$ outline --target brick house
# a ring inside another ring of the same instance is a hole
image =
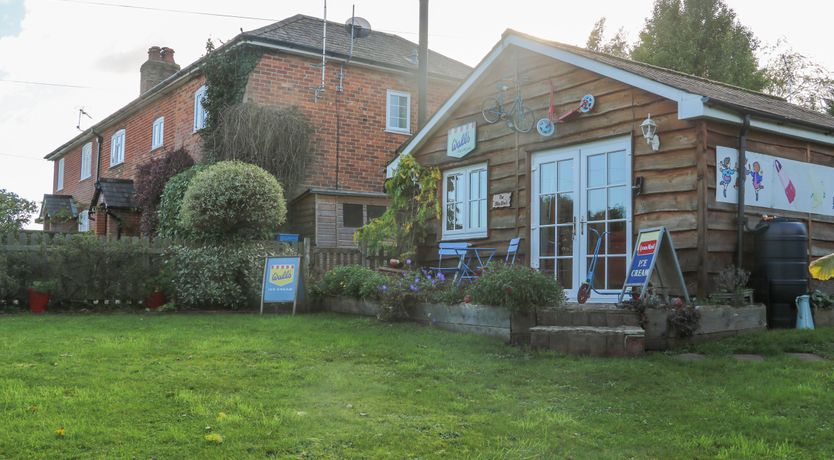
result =
[[[384,170],[391,153],[417,130],[417,44],[394,35],[374,31],[352,40],[350,30],[340,23],[327,22],[326,62],[323,92],[314,90],[322,85],[322,48],[323,20],[298,14],[265,27],[240,34],[222,47],[249,46],[263,52],[248,80],[242,101],[268,105],[297,106],[314,125],[313,158],[308,173],[296,190],[287,191],[289,214],[287,230],[310,236],[319,247],[352,247],[354,230],[383,211],[387,202],[383,189]],[[78,230],[115,235],[138,235],[138,213],[131,198],[137,167],[168,150],[186,148],[197,160],[202,156],[200,133],[207,117],[201,103],[206,91],[201,70],[204,57],[182,69],[174,62],[174,51],[169,48],[150,47],[148,59],[141,67],[141,96],[44,157],[54,163],[53,191],[48,197],[53,208],[79,209],[76,217]],[[430,51],[429,56],[428,114],[436,110],[472,69],[464,64]],[[57,230],[47,215],[43,216],[44,230]]]

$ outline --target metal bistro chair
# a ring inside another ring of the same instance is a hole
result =
[[[438,258],[438,267],[430,267],[433,272],[437,274],[452,274],[456,281],[460,278],[461,270],[465,263],[466,251],[471,245],[471,243],[465,242],[454,243],[444,242],[439,243]],[[445,257],[445,260],[454,259],[456,263],[453,267],[444,267],[443,263]]]
[[[505,263],[509,265],[514,265],[519,248],[522,237],[517,237],[512,239],[511,239],[508,247],[506,256]]]

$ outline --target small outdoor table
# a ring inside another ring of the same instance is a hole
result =
[[[493,248],[468,247],[466,248],[456,248],[455,251],[460,257],[456,282],[459,284],[463,279],[474,279],[480,277],[480,271],[490,263],[497,250]]]

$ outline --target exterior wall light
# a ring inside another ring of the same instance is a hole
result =
[[[653,151],[658,151],[660,146],[660,142],[659,138],[656,133],[657,129],[657,125],[654,120],[651,119],[651,115],[649,113],[647,119],[642,122],[640,126],[644,137],[648,145],[650,145]]]

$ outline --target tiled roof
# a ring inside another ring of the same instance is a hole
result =
[[[133,209],[136,207],[133,199],[134,193],[133,181],[124,179],[101,178],[96,184],[96,189],[93,199],[93,205],[96,205],[100,201],[109,208],[118,209]]]
[[[369,63],[373,63],[401,68],[411,71],[416,71],[418,67],[416,59],[417,44],[396,35],[373,31],[368,36],[354,40],[352,59]],[[322,47],[323,23],[321,19],[299,14],[278,22],[243,34],[247,38],[258,38],[282,44],[291,47],[320,54]],[[344,24],[328,21],[326,50],[327,54],[347,58],[350,54],[351,37]],[[461,79],[467,76],[471,70],[469,66],[430,50],[429,51],[429,73]]]
[[[781,98],[659,67],[602,53],[595,52],[582,48],[557,42],[544,40],[515,31],[507,31],[505,35],[509,33],[531,39],[565,51],[579,55],[690,93],[701,95],[709,99],[707,102],[757,114],[805,125],[834,130],[834,117],[792,104]]]
[[[61,216],[76,218],[78,215],[78,211],[73,197],[69,195],[60,195],[44,194],[43,204],[40,213],[40,218],[48,217]]]

